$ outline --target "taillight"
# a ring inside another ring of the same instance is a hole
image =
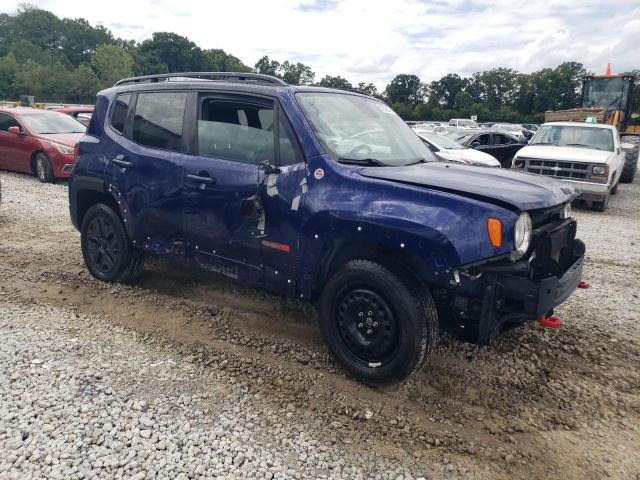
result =
[[[78,162],[77,161],[81,153],[80,147],[80,143],[76,143],[74,147],[74,162]]]

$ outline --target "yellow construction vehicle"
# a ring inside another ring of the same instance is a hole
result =
[[[624,183],[631,183],[637,170],[640,145],[640,127],[630,125],[633,117],[632,107],[635,77],[630,74],[611,74],[609,65],[606,75],[592,75],[584,76],[582,80],[582,88],[581,107],[576,109],[560,111],[545,111],[545,122],[556,121],[592,121],[615,125],[620,133],[622,145],[626,153],[626,161],[620,181]]]

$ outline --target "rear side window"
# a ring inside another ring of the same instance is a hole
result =
[[[111,125],[113,129],[122,134],[124,131],[125,122],[128,108],[131,98],[131,94],[123,94],[116,97],[111,118]]]
[[[274,118],[272,105],[263,104],[240,101],[205,98],[202,103],[198,120],[198,153],[202,155],[239,161],[248,163],[257,164],[266,160],[273,162],[275,145],[273,128]]]
[[[167,150],[182,151],[182,143],[183,123],[187,94],[183,92],[154,92],[152,93],[142,93],[138,94],[134,115],[132,136],[134,141],[145,146]]]
[[[15,126],[20,127],[20,125],[11,115],[4,113],[0,112],[0,131],[8,131],[9,127]]]

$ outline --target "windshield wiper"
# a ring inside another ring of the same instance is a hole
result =
[[[355,158],[345,158],[341,157],[336,160],[340,163],[345,164],[361,165],[368,166],[376,166],[383,167],[387,165],[379,160],[372,158],[357,159]]]
[[[424,159],[418,159],[417,161],[413,162],[403,165],[404,166],[415,165],[421,163],[428,163],[433,161],[434,160],[429,160],[422,158]]]
[[[573,146],[582,147],[599,150],[604,150],[603,148],[595,147],[597,146],[583,144],[575,143],[569,143],[565,145],[568,146]]]

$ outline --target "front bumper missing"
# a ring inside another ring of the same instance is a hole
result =
[[[483,272],[482,287],[482,306],[478,326],[478,333],[477,344],[487,344],[502,332],[543,315],[550,314],[554,308],[564,302],[578,286],[582,278],[582,272],[585,248],[583,242],[576,239],[573,243],[573,260],[569,267],[559,276],[550,276],[546,278],[535,280],[523,275],[523,269],[517,263],[510,269],[505,268],[500,271],[490,267],[484,269],[480,267],[477,271]]]

